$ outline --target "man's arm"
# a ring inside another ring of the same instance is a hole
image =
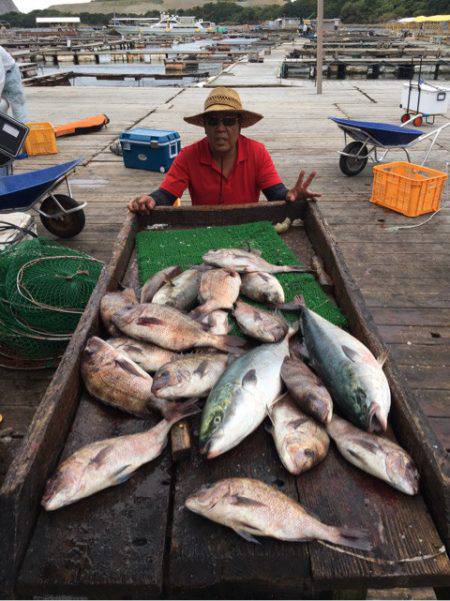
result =
[[[262,190],[268,201],[273,201],[286,200],[286,196],[288,191],[287,187],[282,183],[280,183],[266,188]]]

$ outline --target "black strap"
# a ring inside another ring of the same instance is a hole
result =
[[[177,196],[163,189],[159,188],[149,194],[154,200],[157,206],[172,206],[177,198]]]
[[[287,187],[282,183],[280,183],[269,187],[262,190],[268,201],[286,200],[286,195],[288,191]]]

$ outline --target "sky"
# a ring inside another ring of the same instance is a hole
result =
[[[88,2],[90,0],[14,0],[15,3],[18,9],[23,12],[30,12],[30,10],[47,8],[52,5],[59,4],[64,4],[84,2]]]

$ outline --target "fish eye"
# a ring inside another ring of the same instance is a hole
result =
[[[221,421],[221,419],[220,415],[216,415],[213,420],[213,422],[215,425],[219,425]]]

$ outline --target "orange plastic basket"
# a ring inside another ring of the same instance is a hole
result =
[[[413,217],[435,211],[439,209],[445,182],[447,178],[447,174],[437,170],[405,162],[393,162],[388,164],[378,165],[373,167],[374,176],[371,202],[388,208],[401,213],[409,217]]]
[[[27,138],[25,142],[24,149],[29,156],[56,154],[58,153],[56,138],[53,127],[50,123],[46,122],[40,123],[26,123],[30,129]]]

